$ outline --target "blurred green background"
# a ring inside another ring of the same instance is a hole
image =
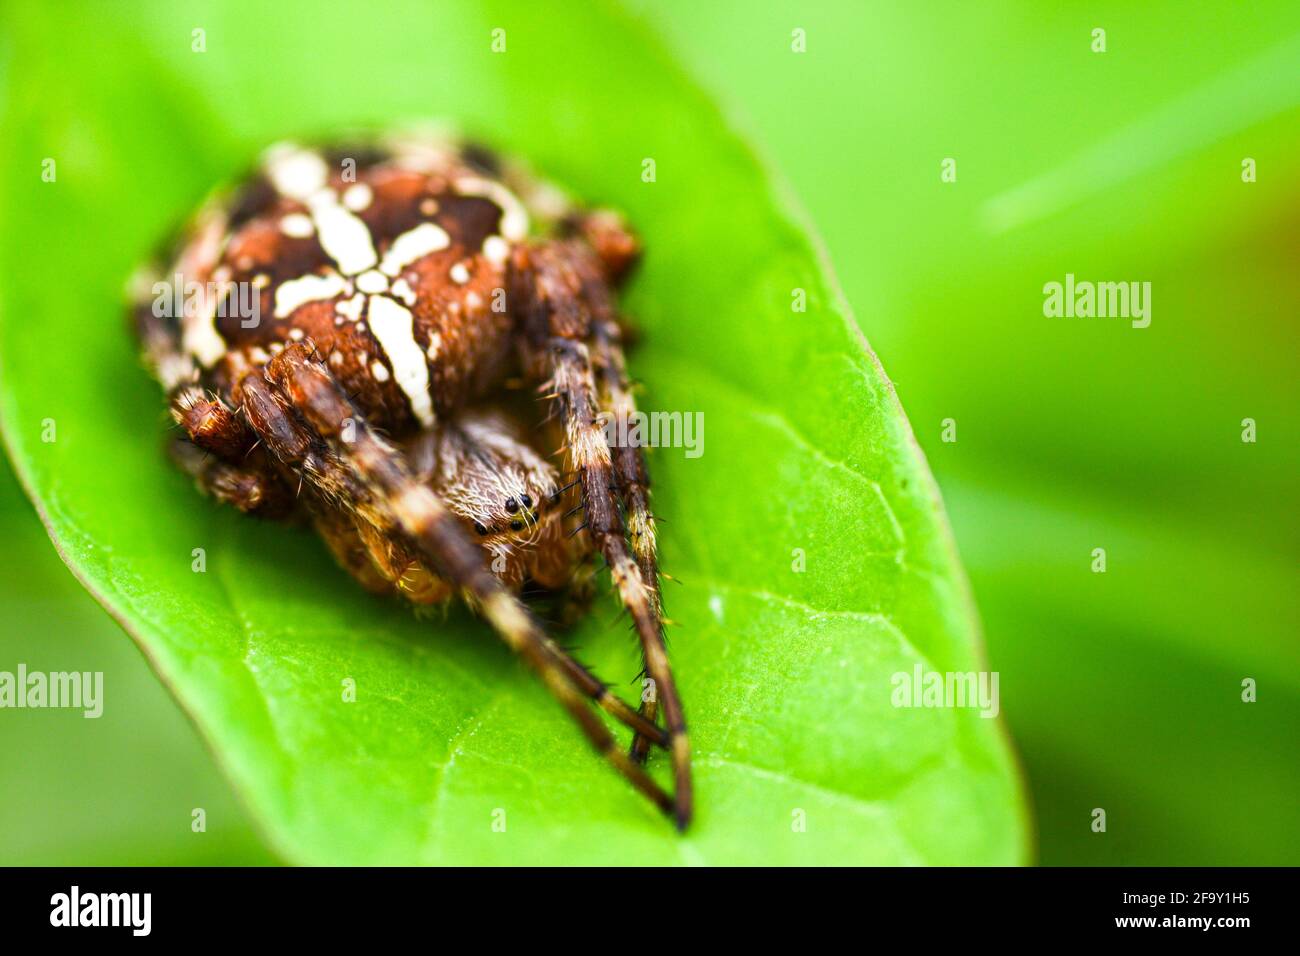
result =
[[[990,666],[1001,673],[1002,709],[1023,759],[1037,818],[1041,863],[1300,864],[1300,615],[1297,611],[1296,346],[1300,201],[1300,9],[1293,3],[794,3],[657,1],[631,4],[755,138],[810,212],[861,325],[893,380],[942,488],[985,625]],[[119,703],[97,721],[66,711],[4,712],[0,736],[0,863],[270,862],[209,755],[132,644],[64,569],[6,469],[1,480],[0,669],[103,669]],[[1070,272],[1083,279],[1152,282],[1152,326],[1135,330],[1122,320],[1044,318],[1041,286]],[[207,834],[169,817],[177,803],[207,809]],[[1244,677],[1258,681],[1258,703],[1240,702]],[[1241,442],[1241,419],[1258,422],[1258,442]],[[1092,808],[1107,810],[1107,833],[1091,832]],[[1107,573],[1091,572],[1092,550],[1106,548]],[[941,182],[940,162],[956,159],[957,182]],[[1259,181],[1242,183],[1243,158],[1255,159]],[[1106,29],[1106,53],[1091,51],[1093,29]],[[941,441],[942,420],[956,421],[957,442]],[[792,51],[792,30],[804,30],[806,53]]]

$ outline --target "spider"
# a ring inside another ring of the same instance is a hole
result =
[[[610,446],[602,422],[635,413],[623,356],[624,325],[614,298],[640,254],[639,244],[615,212],[575,207],[556,189],[484,148],[448,139],[405,135],[368,140],[364,146],[315,149],[293,144],[274,145],[243,184],[204,203],[163,261],[136,276],[131,312],[147,363],[164,388],[172,416],[184,434],[171,440],[171,455],[204,492],[253,516],[310,521],[342,567],[368,589],[428,606],[460,596],[533,668],[605,759],[684,830],[692,814],[690,759],[683,713],[665,647],[654,519],[649,509],[647,472],[640,448]],[[649,692],[635,710],[552,640],[518,596],[527,585],[560,592],[569,615],[581,613],[590,594],[590,556],[602,555],[639,638]],[[651,745],[666,749],[673,765],[671,795],[643,769]],[[620,747],[593,705],[634,731],[630,750]],[[520,380],[538,388],[541,404],[509,401]],[[545,454],[547,440],[562,444],[562,471]],[[167,307],[184,288],[187,300],[181,309]]]

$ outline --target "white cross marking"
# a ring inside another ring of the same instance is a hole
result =
[[[414,338],[414,314],[391,296],[398,295],[413,305],[414,293],[398,275],[421,257],[448,247],[451,239],[440,226],[427,221],[396,237],[380,263],[369,228],[353,211],[369,204],[369,188],[362,194],[354,184],[340,205],[336,191],[327,187],[328,169],[320,155],[290,146],[280,146],[267,153],[267,173],[280,193],[305,203],[323,250],[338,266],[321,275],[309,274],[282,283],[276,292],[275,316],[282,319],[307,302],[329,300],[345,294],[351,297],[336,306],[336,312],[356,323],[365,307],[370,327],[393,368],[393,378],[407,397],[413,413],[425,428],[431,427],[435,419],[425,355]],[[377,361],[371,367],[372,375],[381,382],[387,379],[389,370]]]
[[[373,296],[369,302],[368,320],[372,331],[391,363],[396,381],[408,397],[412,411],[425,428],[431,427],[434,421],[434,413],[429,388],[429,374],[425,355],[415,340],[412,314],[409,309],[387,296]]]

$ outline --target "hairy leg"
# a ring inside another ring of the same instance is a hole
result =
[[[257,445],[256,437],[243,421],[225,402],[198,386],[199,372],[193,360],[181,347],[177,324],[167,317],[155,315],[149,303],[136,306],[135,320],[145,359],[167,394],[170,413],[175,423],[185,431],[188,440],[174,440],[169,447],[170,456],[207,493],[219,501],[260,517],[283,518],[295,510],[295,498],[272,463]]]
[[[613,322],[613,309],[598,260],[586,244],[575,240],[518,247],[511,262],[511,293],[526,342],[526,365],[555,403],[566,434],[565,456],[580,484],[585,529],[608,564],[622,602],[631,615],[642,644],[648,672],[664,712],[674,772],[674,815],[683,829],[690,820],[692,804],[689,746],[684,716],[670,668],[663,635],[657,594],[652,592],[627,547],[610,450],[598,417],[599,406],[591,350],[593,323]]]
[[[630,544],[655,614],[660,621],[664,621],[654,518],[649,509],[649,478],[642,448],[624,444],[611,447],[612,466],[625,517]],[[593,354],[602,406],[617,421],[629,422],[637,411],[627,375],[618,325],[611,321],[595,321],[592,330]],[[657,718],[658,693],[642,694],[641,713],[653,722]],[[645,761],[651,742],[638,734],[633,740],[630,753],[634,760]],[[643,664],[649,674],[649,659],[655,651],[642,639]]]
[[[613,446],[611,450],[613,468],[634,556],[660,619],[665,620],[660,586],[654,517],[649,508],[649,479],[643,451],[632,446]],[[640,257],[640,244],[618,215],[608,211],[597,210],[576,214],[567,223],[570,233],[580,235],[595,253],[608,284],[616,288],[622,285]],[[596,368],[601,406],[616,420],[630,418],[636,411],[624,360],[625,320],[613,321],[601,318],[592,323],[592,357]],[[650,740],[637,734],[631,748],[632,758],[643,762],[648,755]],[[657,717],[658,694],[643,695],[640,712],[652,720]],[[643,663],[648,674],[648,649],[642,641]]]
[[[169,444],[169,454],[181,469],[192,477],[203,491],[221,503],[232,505],[244,513],[271,519],[286,517],[295,511],[296,505],[295,499],[273,473],[261,468],[248,468],[236,466],[204,450],[189,440],[176,438]]]

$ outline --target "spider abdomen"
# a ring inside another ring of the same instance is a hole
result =
[[[527,237],[530,216],[512,189],[456,152],[422,144],[417,148],[360,151],[354,161],[292,145],[270,149],[262,166],[226,203],[210,203],[202,212],[173,269],[199,288],[198,302],[182,318],[184,348],[212,377],[217,387],[229,387],[247,368],[261,366],[292,341],[310,341],[356,402],[377,425],[393,432],[424,427],[500,382],[513,357],[504,292],[506,265],[512,244]]]

